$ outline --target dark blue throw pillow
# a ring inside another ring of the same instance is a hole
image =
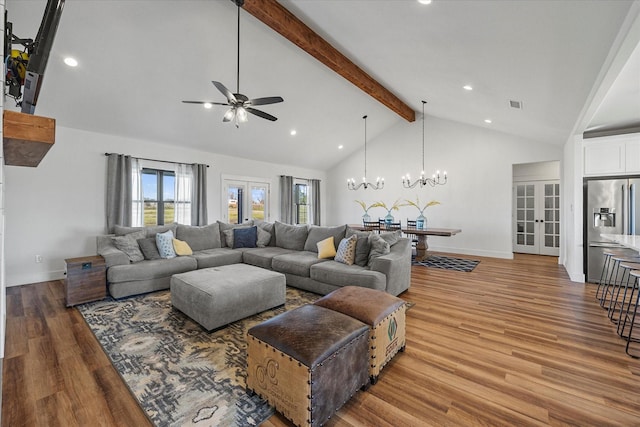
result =
[[[233,231],[234,236],[233,241],[233,249],[240,248],[255,248],[257,241],[257,226],[250,227],[236,228]]]

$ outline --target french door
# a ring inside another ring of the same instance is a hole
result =
[[[513,252],[557,256],[559,255],[560,235],[560,185],[558,180],[551,181],[514,182],[513,233]]]
[[[223,218],[230,223],[241,223],[251,219],[268,221],[270,216],[269,211],[270,183],[265,182],[223,179],[224,187],[222,204],[223,210]]]

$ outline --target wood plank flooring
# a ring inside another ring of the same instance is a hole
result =
[[[482,425],[511,426],[566,425],[589,426],[640,426],[640,361],[625,355],[623,341],[594,299],[595,285],[570,282],[556,258],[519,255],[513,260],[471,257],[482,261],[473,272],[467,273],[413,266],[411,289],[400,297],[417,304],[407,313],[407,348],[383,370],[379,382],[366,392],[359,392],[329,421],[328,426],[469,426]],[[6,426],[145,426],[149,423],[76,309],[65,309],[62,282],[55,281],[7,289],[7,337],[3,376],[2,422]],[[267,427],[291,426],[282,416],[275,415],[263,424]]]

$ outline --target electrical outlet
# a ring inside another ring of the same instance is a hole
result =
[[[42,263],[43,259],[41,255],[35,255],[35,262],[38,263]]]

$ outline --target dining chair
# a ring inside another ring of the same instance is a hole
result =
[[[378,233],[380,233],[380,222],[378,221],[363,221],[363,226],[366,232],[367,231],[372,231]]]
[[[412,243],[413,248],[417,245],[417,235],[409,232],[404,233],[407,238],[411,239]],[[411,220],[407,219],[407,225],[406,229],[410,230],[411,229],[417,229],[417,221],[415,220]]]

